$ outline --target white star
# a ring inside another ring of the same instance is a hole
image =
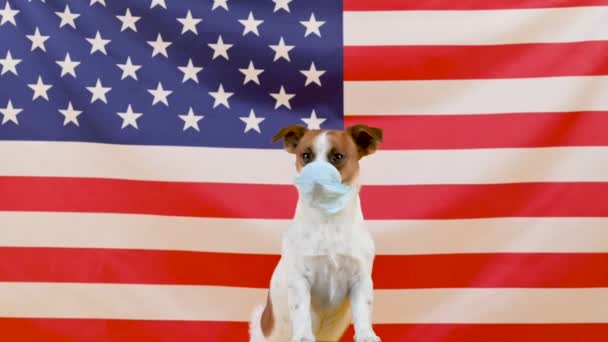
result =
[[[315,66],[314,62],[312,62],[309,70],[300,70],[300,72],[306,76],[305,86],[307,86],[311,83],[315,83],[321,86],[320,76],[321,77],[327,71],[323,70],[317,70]]]
[[[310,129],[320,129],[320,125],[327,120],[325,119],[327,118],[318,118],[314,109],[313,110],[310,117],[308,118],[301,118],[301,120],[307,124],[307,128]]]
[[[10,4],[7,0],[5,4],[5,8],[1,10],[0,11],[0,15],[2,18],[0,21],[0,26],[4,25],[5,23],[9,22],[16,26],[15,16],[21,11],[19,10],[13,10],[10,5]]]
[[[172,91],[163,89],[161,82],[159,82],[156,89],[148,89],[149,93],[154,96],[154,97],[152,105],[154,105],[159,102],[161,102],[168,106],[168,101],[167,97],[174,92]]]
[[[105,55],[107,55],[107,52],[104,46],[111,42],[111,40],[102,38],[99,31],[97,31],[96,34],[95,38],[86,38],[86,39],[91,45],[91,49],[90,54],[92,54],[97,51],[99,51]]]
[[[125,64],[117,64],[117,65],[123,72],[121,77],[121,81],[127,77],[131,77],[135,80],[138,80],[136,73],[142,66],[140,65],[133,65],[129,56],[126,61]]]
[[[198,35],[198,31],[197,30],[196,25],[202,21],[202,19],[200,18],[193,18],[189,9],[185,18],[177,18],[177,19],[183,26],[181,34],[183,35],[184,34],[188,31],[192,31],[194,34]]]
[[[9,71],[16,75],[18,75],[16,67],[23,60],[19,59],[13,59],[10,50],[8,50],[6,56],[4,59],[0,59],[0,63],[2,66],[2,71],[0,75],[3,75]]]
[[[305,37],[313,33],[320,37],[321,37],[320,28],[321,26],[325,24],[325,21],[316,21],[316,19],[314,15],[314,13],[311,13],[310,19],[307,21],[300,21],[301,24],[306,27]]]
[[[76,77],[75,69],[81,62],[76,61],[72,61],[68,52],[66,55],[65,59],[62,61],[56,61],[56,62],[62,69],[60,77],[62,77],[67,74],[71,74],[74,77]]]
[[[276,12],[280,9],[284,9],[286,12],[290,12],[289,3],[293,1],[294,0],[272,0],[275,4],[274,11],[272,12]]]
[[[250,11],[247,19],[242,19],[238,21],[244,26],[243,36],[250,32],[254,33],[257,36],[259,36],[258,26],[264,22],[263,20],[256,20],[253,16],[252,12]]]
[[[83,111],[75,110],[72,105],[70,100],[66,109],[59,109],[59,111],[63,116],[64,114],[64,121],[63,125],[65,126],[69,123],[71,122],[75,124],[77,126],[79,126],[79,122],[78,122],[77,118],[82,112]]]
[[[66,25],[70,25],[71,27],[76,28],[76,25],[74,20],[80,16],[80,14],[74,13],[71,12],[68,4],[66,4],[66,8],[65,6],[64,12],[55,12],[55,14],[61,18],[60,28]]]
[[[221,7],[228,11],[229,10],[227,2],[229,0],[213,0],[213,3],[212,10],[214,10],[219,7]]]
[[[277,61],[280,57],[284,58],[288,61],[290,61],[289,52],[291,50],[296,46],[292,45],[285,45],[285,43],[283,38],[281,35],[279,43],[276,45],[269,45],[270,48],[275,51],[274,61]]]
[[[40,34],[38,27],[36,27],[35,33],[32,35],[27,35],[26,37],[32,42],[31,51],[33,51],[37,48],[39,48],[44,51],[46,52],[45,45],[44,47],[44,42],[49,39],[50,36],[44,36]]]
[[[198,121],[205,117],[204,116],[200,115],[195,115],[192,108],[190,107],[187,115],[177,115],[184,121],[184,125],[183,129],[184,131],[191,127],[195,129],[197,131],[201,131],[199,130]]]
[[[235,94],[232,92],[225,92],[223,88],[223,85],[220,83],[219,87],[217,92],[209,92],[209,93],[214,99],[214,103],[213,108],[215,108],[219,105],[221,104],[225,106],[226,108],[230,108],[228,101],[229,98]]]
[[[291,107],[289,101],[291,99],[296,95],[294,94],[290,94],[286,93],[284,88],[285,87],[281,86],[279,93],[270,93],[270,94],[276,101],[274,109],[275,108],[276,109],[283,105],[289,109],[291,109]]]
[[[95,3],[99,3],[103,6],[106,7],[106,3],[105,0],[91,0],[90,2],[90,6],[94,5]]]
[[[160,53],[166,57],[168,57],[167,51],[166,49],[174,43],[167,41],[163,41],[160,33],[158,33],[157,40],[155,41],[147,41],[148,44],[153,47],[152,57]]]
[[[6,108],[0,108],[0,114],[3,114],[2,126],[3,125],[9,121],[11,121],[16,124],[18,125],[18,121],[17,116],[19,113],[23,111],[23,109],[17,109],[13,107],[11,100],[9,100]]]
[[[138,129],[138,126],[136,121],[139,117],[143,115],[143,113],[137,113],[133,112],[132,108],[133,107],[129,104],[126,112],[118,112],[117,115],[119,115],[122,119],[123,120],[122,124],[121,129],[123,129],[129,125],[133,126],[134,128]]]
[[[218,57],[218,56],[222,56],[227,60],[229,60],[228,51],[233,45],[234,44],[226,44],[224,43],[221,35],[219,35],[217,43],[213,44],[208,44],[208,46],[212,48],[214,50],[214,54],[213,55],[212,60]]]
[[[261,122],[265,120],[265,118],[263,117],[256,117],[253,109],[251,109],[248,117],[240,117],[238,118],[246,124],[245,130],[244,128],[244,133],[247,133],[248,131],[253,129],[259,133],[261,133],[261,131],[259,125]]]
[[[150,8],[154,8],[156,6],[160,6],[164,8],[165,9],[167,9],[166,5],[165,0],[152,0],[151,3]]]
[[[43,83],[41,76],[39,76],[36,84],[28,84],[28,87],[32,89],[34,92],[32,101],[33,100],[38,99],[36,98],[41,97],[47,100],[49,100],[47,92],[51,87],[52,89],[52,85]]]
[[[132,16],[132,15],[129,8],[127,8],[124,16],[119,16],[121,15],[115,16],[122,22],[121,31],[121,32],[129,28],[133,31],[137,33],[136,23],[142,18],[137,16]]]
[[[86,89],[90,91],[92,94],[91,103],[95,102],[96,100],[100,100],[103,102],[107,104],[106,93],[110,91],[113,88],[109,87],[103,87],[101,83],[99,77],[95,86],[96,87],[86,87]]]
[[[188,62],[188,65],[184,67],[178,67],[180,71],[184,72],[183,83],[184,83],[189,79],[191,79],[197,83],[199,83],[197,73],[204,69],[201,67],[195,67],[192,62],[191,57]]]
[[[243,84],[247,84],[250,81],[252,81],[259,85],[260,85],[260,82],[258,76],[265,71],[262,69],[255,69],[255,68],[251,59],[248,68],[244,69],[239,69],[239,71],[245,75],[245,78]]]

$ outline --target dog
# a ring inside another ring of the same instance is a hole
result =
[[[253,310],[249,324],[250,342],[288,342],[339,341],[352,321],[355,331],[355,342],[381,342],[372,327],[373,286],[372,271],[375,254],[373,236],[365,229],[359,194],[361,186],[359,178],[359,160],[375,152],[383,138],[383,129],[362,125],[355,125],[343,130],[308,129],[297,124],[282,128],[272,139],[273,144],[282,139],[284,149],[295,156],[295,167],[298,173],[296,181],[299,195],[294,216],[282,240],[281,257],[273,272],[265,304],[258,305]]]

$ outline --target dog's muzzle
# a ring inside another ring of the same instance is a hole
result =
[[[348,203],[356,191],[353,187],[342,183],[341,176],[337,169],[329,163],[321,161],[315,161],[305,166],[301,171],[299,176],[295,178],[295,183],[302,197],[313,207],[318,209],[328,214],[334,214],[342,210]]]

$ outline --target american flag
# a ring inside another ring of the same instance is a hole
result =
[[[247,322],[254,305],[264,303],[271,274],[280,254],[280,238],[293,214],[297,193],[292,183],[295,172],[292,157],[270,141],[279,128],[293,123],[326,130],[361,123],[384,128],[385,141],[376,154],[362,160],[362,208],[376,243],[374,325],[383,341],[492,341],[608,341],[608,0],[343,0],[0,0],[0,332],[2,341],[248,341]],[[343,340],[352,340],[352,327]]]

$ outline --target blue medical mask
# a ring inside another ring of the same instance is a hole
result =
[[[351,186],[346,185],[341,182],[341,176],[337,169],[327,162],[320,162],[316,161],[306,165],[301,171],[300,175],[295,179],[295,183],[302,197],[313,207],[318,209],[328,214],[335,214],[344,208],[352,198],[355,193],[355,188]]]

